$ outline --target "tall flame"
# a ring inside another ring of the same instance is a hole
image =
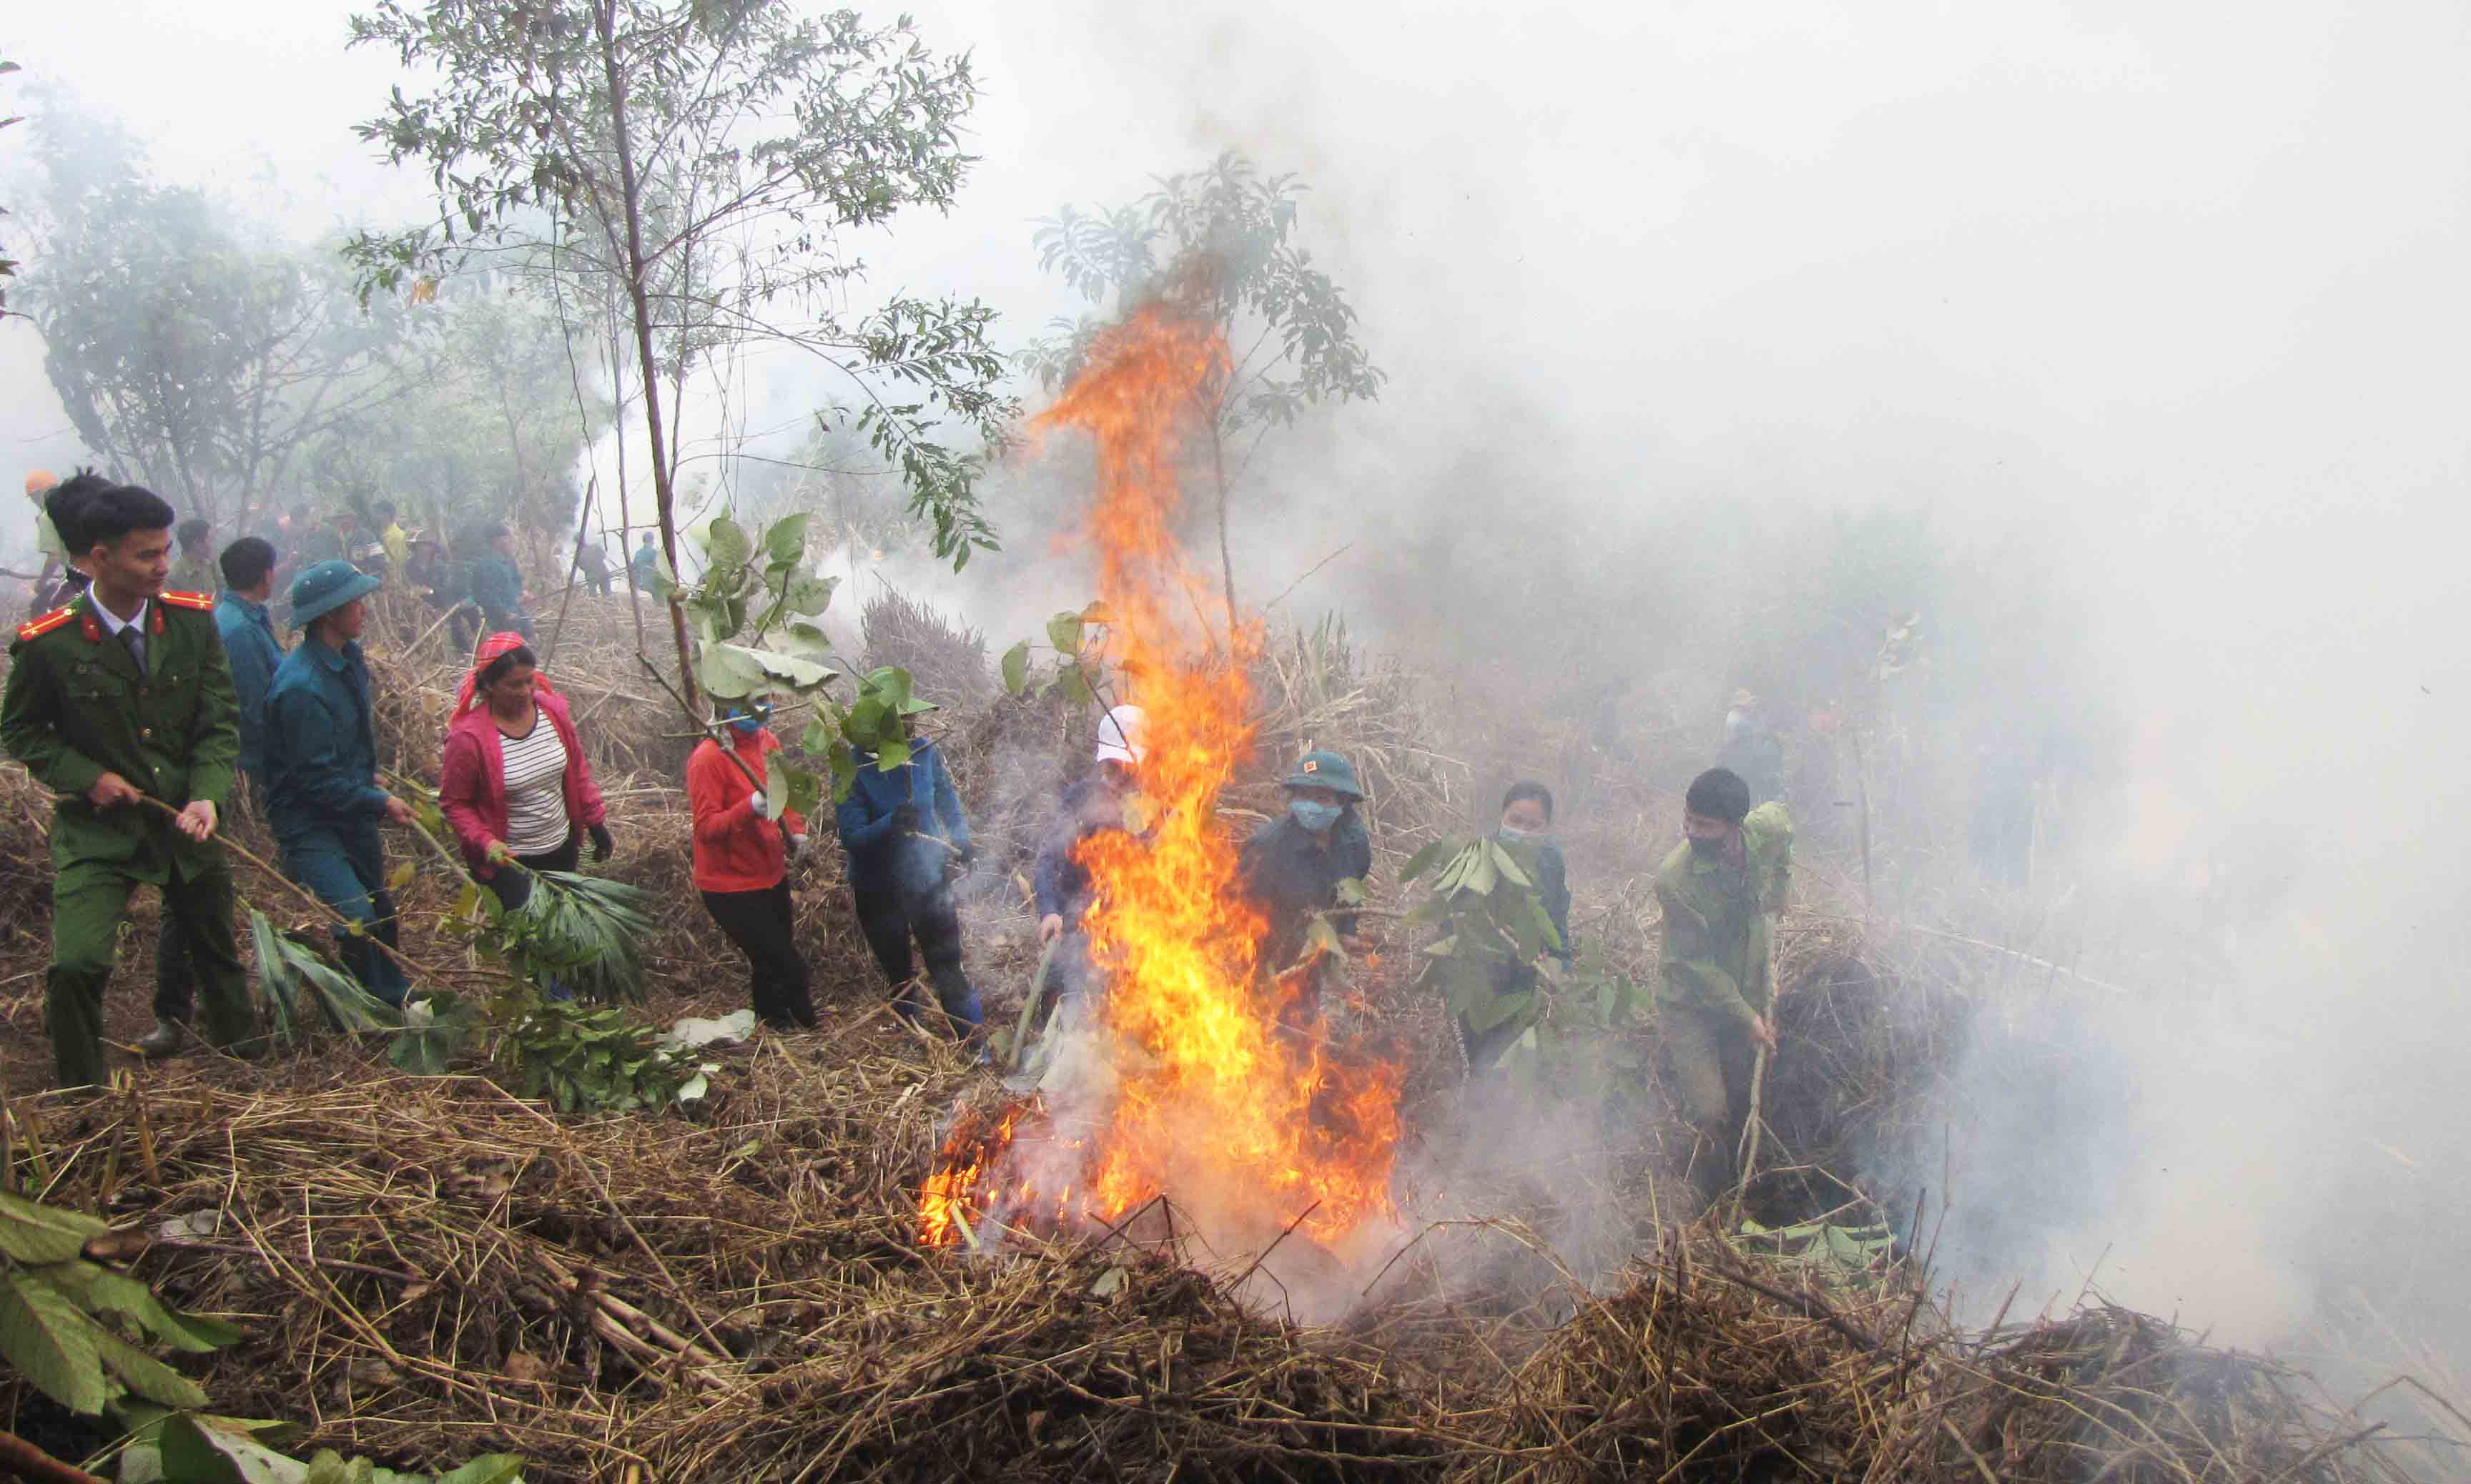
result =
[[[1398,1132],[1399,1068],[1380,1057],[1334,1052],[1308,1021],[1311,1003],[1259,959],[1265,926],[1239,890],[1237,847],[1217,816],[1217,798],[1250,747],[1248,663],[1257,651],[1259,625],[1229,616],[1232,632],[1213,634],[1205,614],[1218,607],[1209,582],[1188,569],[1172,529],[1179,503],[1176,459],[1195,409],[1229,368],[1227,347],[1215,331],[1153,305],[1094,340],[1086,367],[1038,423],[1086,433],[1095,445],[1099,480],[1089,522],[1109,624],[1108,658],[1145,712],[1139,777],[1156,826],[1141,837],[1111,830],[1086,837],[1077,857],[1092,874],[1095,905],[1084,924],[1103,988],[1103,1027],[1113,1077],[1056,1095],[1080,1105],[1048,1109],[1053,1138],[1013,1143],[1014,1114],[964,1117],[922,1202],[922,1238],[953,1241],[953,1211],[1050,1213],[1062,1225],[1112,1222],[1161,1193],[1214,1245],[1280,1235],[1292,1223],[1329,1248],[1383,1216]],[[1077,1174],[1078,1200],[1038,1191]],[[1055,1166],[1058,1146],[1072,1150],[1071,1166]],[[989,1129],[1001,1128],[1003,1148],[990,1147]]]

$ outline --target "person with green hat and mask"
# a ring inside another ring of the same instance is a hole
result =
[[[875,698],[895,709],[910,749],[907,761],[890,769],[881,768],[875,753],[859,752],[860,770],[835,816],[855,908],[863,935],[897,996],[904,996],[915,976],[912,938],[942,1009],[945,1027],[956,1040],[975,1037],[983,1019],[980,997],[964,973],[961,927],[950,883],[950,867],[967,865],[977,858],[969,825],[953,781],[931,739],[916,735],[914,718],[938,708],[912,695],[907,672],[889,667],[875,671],[863,684],[859,704]],[[899,1007],[905,1016],[917,1013],[906,997]]]
[[[395,907],[386,883],[381,823],[411,823],[412,808],[378,785],[368,671],[359,642],[368,619],[366,598],[382,584],[343,559],[329,559],[302,571],[291,585],[292,621],[305,635],[278,667],[269,690],[264,732],[266,817],[280,848],[284,871],[359,929],[334,932],[346,965],[371,995],[390,1005],[402,1005],[408,985],[401,967],[378,946],[392,949],[396,943]]]
[[[1247,895],[1267,920],[1268,934],[1259,962],[1271,974],[1287,969],[1303,956],[1306,932],[1314,914],[1337,907],[1340,882],[1367,878],[1373,865],[1369,833],[1357,810],[1366,796],[1349,761],[1335,751],[1307,751],[1283,782],[1286,812],[1256,832],[1239,857],[1239,878]],[[1331,920],[1344,944],[1353,950],[1356,919],[1353,913],[1337,913]]]

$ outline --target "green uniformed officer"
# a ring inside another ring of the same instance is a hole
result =
[[[1685,794],[1684,839],[1658,868],[1655,887],[1664,915],[1658,1008],[1666,1051],[1684,1108],[1700,1138],[1691,1168],[1702,1196],[1712,1201],[1735,1184],[1737,1146],[1749,1114],[1755,1052],[1776,1049],[1770,914],[1782,908],[1789,889],[1791,823],[1781,805],[1769,803],[1753,810],[1749,786],[1736,774],[1720,766],[1699,775]]]
[[[130,890],[142,882],[161,887],[166,911],[179,924],[203,992],[206,1037],[218,1047],[236,1047],[252,1031],[245,972],[236,949],[230,860],[215,835],[220,808],[232,785],[239,746],[236,702],[209,595],[165,592],[174,511],[153,492],[131,485],[111,485],[48,509],[68,552],[81,554],[92,586],[72,602],[19,627],[0,710],[0,744],[58,797],[52,829],[54,949],[47,978],[47,1017],[59,1086],[95,1085],[105,1080],[100,1036],[102,1000]]]

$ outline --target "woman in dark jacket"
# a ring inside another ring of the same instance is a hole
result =
[[[887,695],[900,710],[911,752],[906,762],[886,771],[865,753],[852,790],[835,813],[857,915],[872,953],[897,996],[904,994],[916,973],[911,945],[913,936],[942,1009],[946,1028],[957,1039],[975,1035],[982,1020],[981,1000],[964,973],[961,929],[947,868],[975,860],[969,826],[949,773],[931,740],[916,737],[907,718],[937,708],[908,695],[906,679],[880,670],[868,680],[869,691]],[[905,999],[901,1013],[917,1013]]]

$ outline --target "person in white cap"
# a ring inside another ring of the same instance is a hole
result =
[[[1034,883],[1041,943],[1057,943],[1050,970],[1060,998],[1080,994],[1093,978],[1086,946],[1079,929],[1093,898],[1089,872],[1077,858],[1079,843],[1092,835],[1109,830],[1139,831],[1139,766],[1143,756],[1143,713],[1139,706],[1118,705],[1101,718],[1093,771],[1065,789],[1058,817],[1043,840],[1035,861]]]

